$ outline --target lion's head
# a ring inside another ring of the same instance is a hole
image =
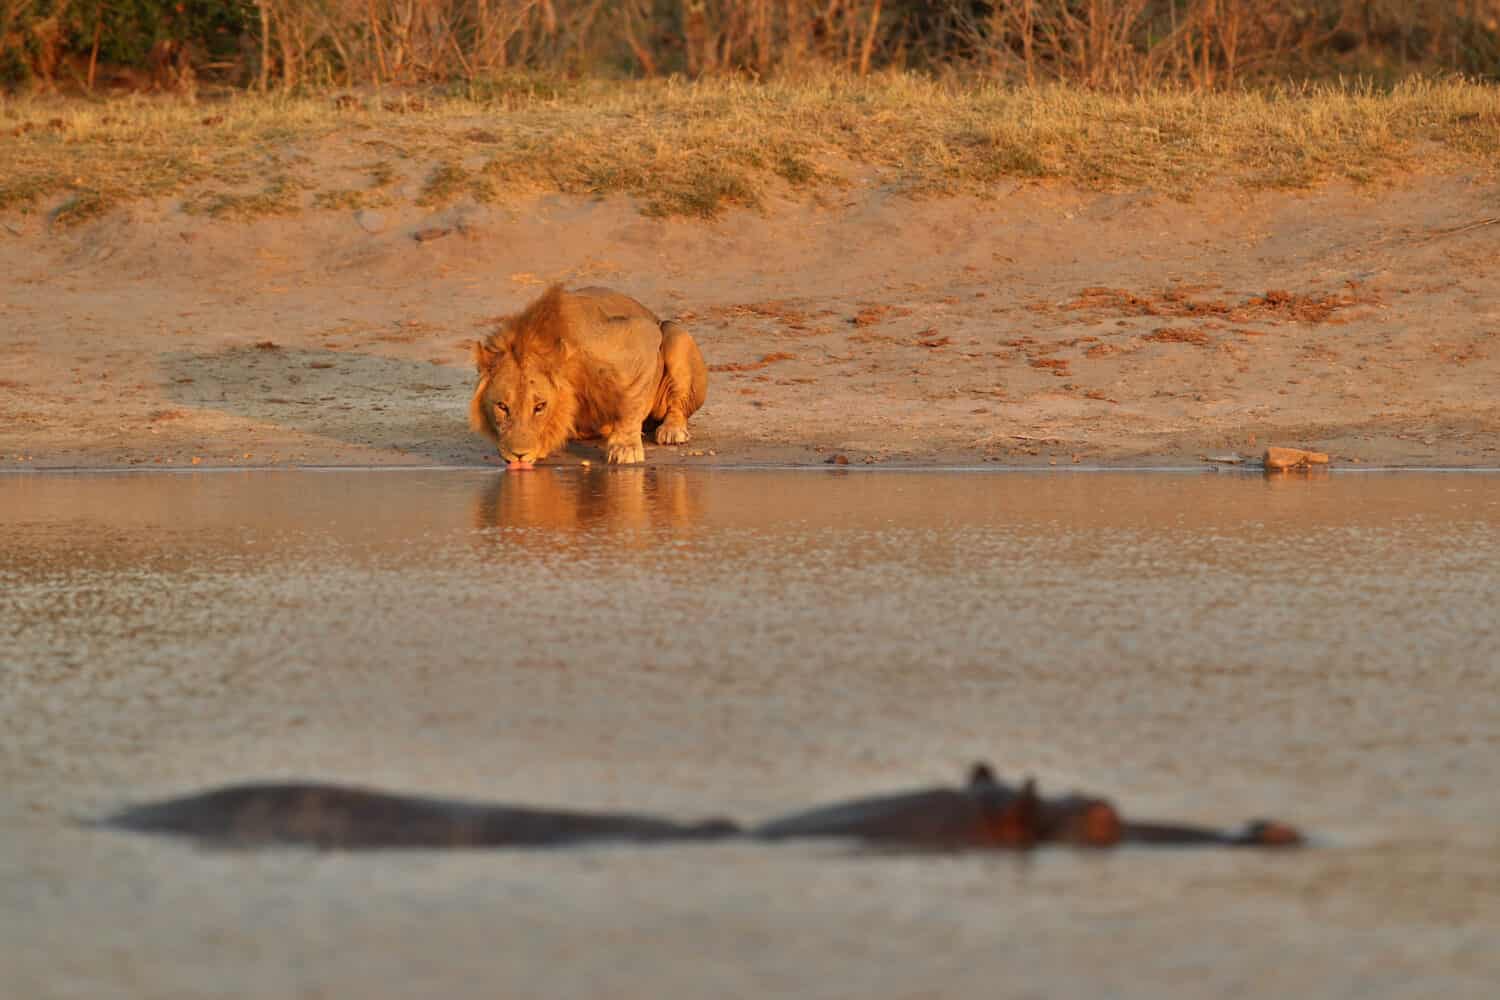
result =
[[[523,312],[504,321],[497,332],[472,345],[472,355],[479,378],[469,408],[470,427],[494,440],[500,455],[511,465],[527,465],[546,457],[572,437],[579,405],[576,350],[567,338],[567,323],[561,307],[561,287],[555,286]]]

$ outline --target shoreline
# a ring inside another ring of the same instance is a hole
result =
[[[1307,469],[1272,469],[1257,463],[1232,464],[1205,461],[1195,465],[1004,465],[992,464],[853,464],[849,465],[774,463],[653,464],[649,462],[630,466],[573,463],[540,465],[525,472],[629,473],[633,471],[654,471],[728,473],[786,472],[980,474],[1116,474],[1189,475],[1204,474],[1265,478],[1317,480],[1330,475],[1376,474],[1459,474],[1500,475],[1500,465],[1484,466],[1391,465],[1330,465]],[[171,474],[175,475],[277,473],[503,473],[515,471],[497,467],[466,465],[363,465],[310,464],[302,465],[199,466],[56,466],[0,468],[0,476],[94,476]]]

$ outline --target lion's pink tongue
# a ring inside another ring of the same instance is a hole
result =
[[[534,469],[534,463],[529,461],[508,461],[506,467],[509,470],[529,470]]]

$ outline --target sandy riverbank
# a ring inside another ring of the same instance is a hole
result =
[[[1336,185],[1305,193],[1209,190],[1184,203],[1155,193],[1089,194],[1046,183],[1007,183],[993,199],[907,199],[859,182],[822,203],[776,201],[760,212],[733,210],[714,221],[644,218],[628,199],[543,195],[501,206],[462,202],[434,212],[410,203],[362,213],[316,211],[243,223],[185,214],[172,203],[137,203],[68,230],[48,228],[44,215],[7,215],[1,235],[0,467],[484,463],[493,459],[463,423],[471,376],[465,346],[493,317],[516,309],[551,281],[614,286],[691,325],[714,369],[708,405],[694,421],[695,440],[683,449],[648,448],[648,462],[819,462],[838,452],[858,463],[1192,463],[1207,452],[1256,453],[1268,443],[1316,447],[1344,463],[1490,465],[1500,459],[1500,225],[1500,189],[1489,179],[1418,177],[1365,190]],[[599,460],[598,450],[583,444],[559,461]],[[420,242],[418,230],[447,231]]]

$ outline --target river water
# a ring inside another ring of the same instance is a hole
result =
[[[0,480],[0,996],[914,997],[1491,996],[1500,977],[1500,475],[1365,472],[1275,479],[1234,473],[577,469],[14,474]],[[1268,814],[1313,832],[1319,846],[1295,853],[1049,850],[1019,855],[870,855],[840,843],[606,847],[540,852],[320,853],[302,850],[225,851],[82,827],[73,822],[138,801],[239,780],[316,777],[440,795],[757,820],[829,799],[951,781],[982,757],[1004,776],[1108,795],[1129,815],[1229,824]]]

